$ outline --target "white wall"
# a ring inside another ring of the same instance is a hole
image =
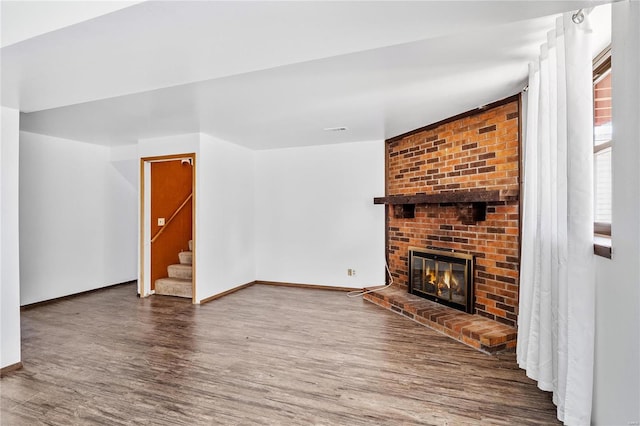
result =
[[[598,425],[624,425],[639,424],[640,420],[640,193],[640,107],[640,94],[640,1],[623,1],[613,4],[612,64],[614,145],[613,152],[613,204],[612,237],[613,256],[611,260],[597,258],[596,339],[594,397],[592,421]]]
[[[133,184],[130,180],[131,174],[123,171],[118,162],[109,161],[105,171],[104,194],[104,224],[103,231],[104,235],[103,280],[105,285],[130,281],[137,279],[138,263],[138,198],[138,186],[137,178]]]
[[[21,304],[28,304],[136,279],[137,273],[137,189],[110,162],[110,150],[106,147],[26,132],[20,132],[20,240]]]
[[[262,280],[351,287],[359,287],[384,283],[384,207],[373,205],[373,197],[384,195],[384,145],[382,141],[263,151],[254,151],[205,134],[194,134],[144,140],[137,146],[140,157],[196,152],[196,221],[195,232],[196,302],[257,279]],[[356,269],[356,275],[348,278],[346,268]]]
[[[251,282],[255,280],[254,214],[254,152],[248,149],[204,134],[189,134],[167,137],[141,140],[138,147],[139,157],[157,156],[196,152],[196,177],[195,200],[196,215],[195,234],[195,298],[197,302],[235,287]]]
[[[366,142],[283,149],[256,152],[256,242],[257,260],[256,275],[258,280],[350,287],[359,287],[384,284],[385,278],[384,206],[372,204],[374,196],[384,196],[384,141]],[[347,276],[348,267],[356,270],[356,276]]]
[[[139,188],[139,177],[140,161],[138,153],[138,144],[131,144],[133,145],[128,145],[113,147],[110,148],[110,161],[113,166],[130,184],[137,192]]]
[[[255,196],[254,183],[254,152],[248,149],[201,133],[200,154],[197,161],[196,206],[196,299],[197,301],[256,280],[255,274],[254,215],[256,211],[254,201]]]
[[[139,158],[158,156],[173,155],[191,153],[198,153],[200,145],[200,134],[196,133],[188,134],[145,139],[141,139],[138,144],[138,151]],[[117,151],[122,159],[125,152]]]
[[[1,107],[0,125],[1,129],[0,146],[0,340],[0,369],[17,363],[21,361],[20,332],[20,314],[19,237],[18,231],[19,219],[18,201],[19,197],[18,181],[19,149],[19,110]]]

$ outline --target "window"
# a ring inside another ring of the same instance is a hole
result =
[[[611,63],[611,57],[610,48],[606,48],[594,61],[593,85],[594,137],[594,203],[595,219],[594,228],[595,234],[607,236],[611,236],[612,202],[612,147],[613,131],[612,122]]]

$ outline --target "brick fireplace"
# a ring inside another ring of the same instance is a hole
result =
[[[487,106],[399,136],[386,141],[386,195],[374,201],[387,205],[386,228],[386,244],[389,268],[396,286],[406,291],[409,283],[408,247],[436,248],[468,254],[474,257],[473,284],[474,296],[472,313],[509,327],[516,327],[518,306],[519,236],[520,215],[519,210],[520,158],[520,96],[514,96]]]

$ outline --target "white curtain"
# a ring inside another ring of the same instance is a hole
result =
[[[529,89],[527,95],[527,116],[525,137],[521,269],[517,353],[518,364],[543,390],[552,392],[559,420],[568,425],[586,425],[590,424],[593,378],[595,283],[593,261],[593,169],[592,66],[588,15],[581,24],[573,23],[570,12],[557,20],[556,29],[549,32],[547,43],[541,47],[539,61],[529,66]]]

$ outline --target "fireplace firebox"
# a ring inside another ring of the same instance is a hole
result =
[[[474,299],[473,290],[473,256],[444,249],[430,248],[425,249],[421,248],[409,247],[409,282],[408,291],[413,294],[473,314],[473,303]]]

